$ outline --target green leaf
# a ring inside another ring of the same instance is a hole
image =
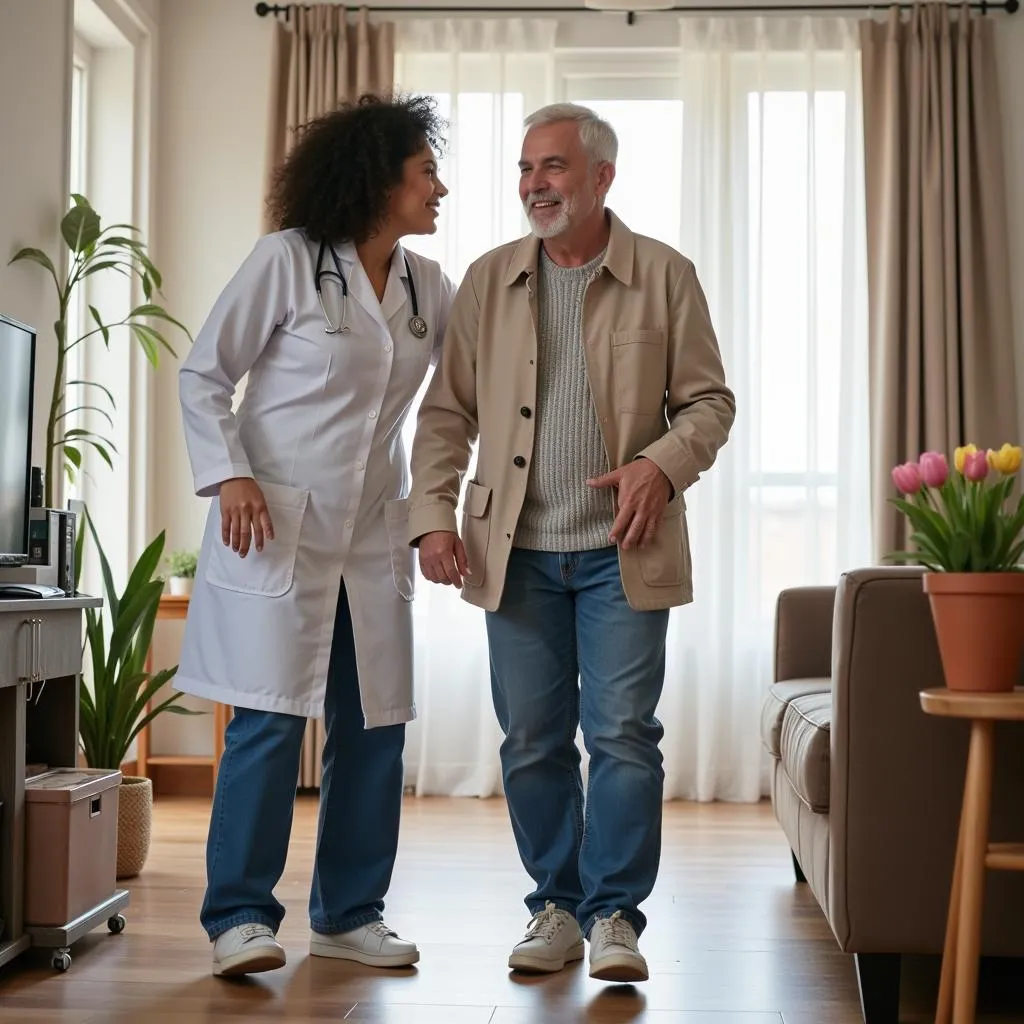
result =
[[[104,417],[112,429],[114,425],[112,418],[108,412],[94,405],[85,404],[72,407],[68,409],[57,417],[55,422],[60,422],[70,416],[77,412],[89,411],[93,411]]]
[[[80,450],[76,447],[62,442],[65,458],[74,465],[76,469],[80,469],[82,459]]]
[[[101,332],[106,346],[109,350],[110,332],[108,327],[103,321],[97,308],[89,304],[88,308],[96,325]]]
[[[66,213],[61,222],[60,228],[62,236],[73,253],[81,253],[95,244],[99,237],[101,232],[99,216],[86,201],[79,203],[76,199],[76,205]]]
[[[60,286],[58,282],[56,271],[53,264],[48,255],[41,250],[36,248],[21,248],[10,260],[8,265],[23,261],[29,261],[34,262],[44,267],[50,274],[60,291]]]
[[[104,385],[98,382],[78,379],[68,381],[67,387],[76,386],[97,388],[104,392],[111,404],[112,408],[116,408],[116,404],[112,392]]]

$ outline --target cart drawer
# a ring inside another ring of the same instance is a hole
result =
[[[78,674],[81,670],[82,648],[82,618],[80,610],[22,611],[0,615],[0,686],[14,685],[21,681],[42,680]]]

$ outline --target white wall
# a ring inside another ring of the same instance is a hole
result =
[[[32,3],[5,4],[0,19],[0,121],[0,311],[34,327],[38,333],[34,434],[34,463],[41,465],[45,456],[45,426],[56,363],[56,343],[52,328],[58,309],[54,285],[42,267],[28,263],[7,266],[12,254],[23,246],[41,247],[56,263],[67,249],[59,235],[59,222],[67,207],[73,7],[72,0],[38,0]]]
[[[156,206],[156,261],[165,278],[165,307],[196,333],[215,298],[258,237],[261,221],[265,128],[269,103],[269,68],[272,25],[256,16],[249,0],[176,0],[161,7],[157,133]],[[177,390],[177,361],[167,360],[157,375],[153,399],[156,440],[152,530],[166,528],[168,549],[199,546],[204,506],[192,496],[192,480],[182,437]]]

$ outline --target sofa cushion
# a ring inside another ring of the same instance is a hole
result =
[[[832,713],[832,694],[819,692],[798,697],[790,701],[783,720],[780,743],[782,766],[794,789],[806,806],[816,813],[828,812],[829,805],[829,790],[830,732]]]
[[[788,680],[777,682],[770,687],[762,704],[761,717],[761,736],[763,744],[771,755],[777,759],[782,755],[780,745],[783,719],[791,701],[807,695],[821,693],[831,693],[831,680],[826,677]]]

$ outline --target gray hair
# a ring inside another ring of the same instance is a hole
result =
[[[604,162],[615,163],[617,157],[618,143],[617,135],[611,125],[590,109],[581,105],[567,102],[551,104],[541,108],[528,116],[523,123],[526,129],[570,120],[577,124],[580,138],[584,148],[593,163]]]

